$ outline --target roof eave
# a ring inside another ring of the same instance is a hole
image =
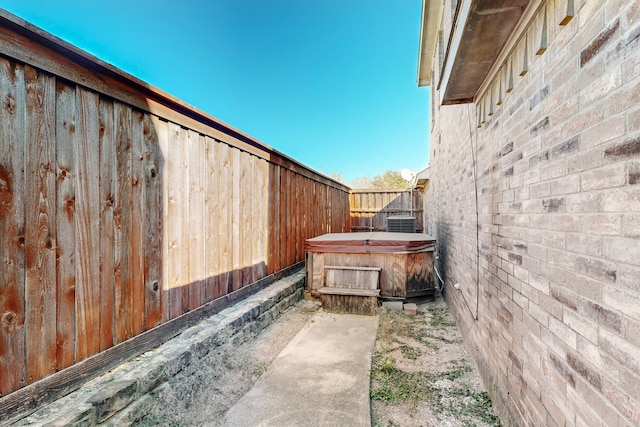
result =
[[[419,51],[418,68],[417,83],[419,87],[429,86],[431,82],[431,75],[432,73],[439,28],[439,21],[441,12],[442,2],[437,0],[423,0]]]

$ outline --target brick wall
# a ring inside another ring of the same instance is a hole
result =
[[[542,55],[530,54],[529,70],[522,78],[516,75],[512,92],[488,114],[482,103],[435,107],[430,150],[430,182],[425,204],[426,226],[437,239],[437,268],[446,283],[445,295],[487,384],[504,425],[568,426],[589,425],[640,426],[640,3],[633,0],[575,1],[575,16],[564,26],[552,22],[548,47]],[[549,0],[546,7],[550,11],[557,2]],[[432,84],[432,95],[437,97],[436,84]]]

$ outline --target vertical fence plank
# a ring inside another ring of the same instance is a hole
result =
[[[233,190],[231,181],[232,177],[232,160],[231,149],[227,144],[220,143],[220,157],[219,161],[221,173],[219,190],[220,210],[219,241],[220,260],[219,295],[225,295],[231,290],[232,250],[232,204],[229,199],[233,196]]]
[[[145,216],[143,194],[144,172],[143,173],[144,158],[143,113],[137,110],[132,110],[131,135],[131,248],[130,252],[131,258],[131,311],[133,334],[137,335],[144,331],[145,321],[145,312],[144,265],[144,230],[143,223]]]
[[[261,269],[260,278],[267,276],[269,271],[268,262],[268,254],[270,242],[269,233],[269,228],[271,223],[269,219],[271,210],[272,209],[269,190],[270,170],[270,164],[265,160],[260,160],[262,177],[261,186],[262,201],[261,206],[263,207],[260,213],[261,246],[260,261]]]
[[[252,162],[251,155],[245,152],[240,152],[241,162],[241,176],[240,180],[241,190],[239,197],[241,198],[240,207],[241,218],[240,239],[239,243],[240,247],[241,261],[240,265],[241,271],[241,287],[251,283],[252,240],[255,238],[251,234],[251,217],[253,185],[255,184],[252,177]]]
[[[76,208],[75,182],[77,171],[75,155],[76,139],[80,137],[76,133],[76,90],[74,86],[62,81],[58,81],[56,87],[56,156],[57,168],[56,191],[57,213],[56,218],[57,240],[56,251],[57,291],[57,323],[56,328],[57,356],[57,369],[63,369],[75,363],[76,357],[76,267],[75,263],[76,255],[76,232],[75,228]]]
[[[76,317],[77,361],[100,352],[100,338],[95,332],[100,326],[99,311],[95,309],[100,305],[99,294],[100,266],[99,253],[95,250],[99,245],[99,171],[100,167],[99,146],[99,99],[97,94],[83,89],[76,89],[76,109],[78,138],[74,138],[77,170],[76,186]]]
[[[55,78],[25,65],[26,101],[25,200],[26,280],[25,286],[26,296],[27,381],[32,383],[55,371],[57,362],[56,351],[56,296],[55,247],[56,243],[55,216],[56,201],[55,196]]]
[[[216,143],[209,137],[204,138],[204,159],[203,182],[205,196],[204,201],[205,204],[203,213],[204,217],[204,271],[205,277],[204,302],[209,302],[215,298],[215,278],[216,272],[215,259],[217,252],[215,245],[217,240],[216,225],[218,221],[216,209],[216,198],[214,197],[215,179],[218,172],[215,154],[215,148]]]
[[[189,268],[185,284],[189,287],[189,309],[197,308],[202,302],[202,276],[201,272],[202,266],[202,258],[204,254],[202,247],[202,226],[203,222],[201,198],[200,164],[201,156],[199,151],[200,147],[199,133],[189,130],[187,134],[188,147],[186,152],[188,169],[188,183],[187,192],[189,199],[188,203],[189,209],[188,213],[184,216],[185,233],[189,243],[188,260],[187,260]]]
[[[261,243],[260,238],[261,238],[260,229],[258,221],[258,210],[264,208],[260,203],[260,192],[262,188],[261,183],[261,179],[259,171],[259,161],[255,156],[251,156],[250,160],[251,166],[251,172],[250,197],[249,201],[250,209],[250,217],[249,221],[251,230],[248,243],[251,243],[251,252],[250,259],[248,263],[249,273],[249,283],[257,281],[259,277],[259,248]]]
[[[294,216],[295,226],[294,230],[295,235],[294,250],[294,263],[302,260],[301,250],[302,252],[301,237],[302,214],[303,206],[299,197],[304,194],[300,191],[301,185],[301,177],[298,173],[293,174],[294,179],[292,185],[292,205]]]
[[[288,212],[287,199],[288,191],[287,187],[288,179],[288,169],[280,168],[280,209],[279,213],[280,223],[279,248],[276,249],[280,255],[279,260],[278,271],[288,265],[288,255],[287,251],[288,247],[288,243],[290,236],[290,230],[287,228],[288,224],[287,220]]]
[[[169,127],[167,122],[158,118],[157,116],[151,116],[152,121],[157,137],[160,161],[159,166],[159,180],[161,199],[159,219],[160,220],[161,234],[161,272],[159,291],[161,291],[160,302],[160,306],[162,321],[170,320],[170,302],[171,282],[169,273],[170,257],[171,252],[170,247],[171,242],[169,230],[171,229],[169,218],[170,194],[169,190],[171,183],[171,178],[169,165],[172,161],[171,156],[169,140]]]
[[[242,197],[240,193],[241,174],[240,153],[240,149],[232,148],[232,172],[231,183],[233,191],[232,200],[232,285],[232,290],[234,291],[240,288],[241,274],[240,275],[241,261],[241,242],[240,238],[241,234],[241,201]]]
[[[0,183],[0,258],[0,343],[0,396],[4,396],[26,385],[25,348],[25,244],[24,227],[25,177],[23,169],[25,162],[24,142],[25,128],[25,108],[24,73],[22,67],[5,59],[0,56],[0,97],[6,105],[0,109]]]
[[[114,179],[117,183],[114,190],[114,228],[115,296],[115,332],[116,342],[123,342],[133,336],[132,299],[132,274],[131,270],[132,226],[132,191],[131,150],[132,138],[131,134],[132,118],[131,108],[118,102],[114,102],[116,157]]]
[[[185,313],[191,310],[190,303],[190,289],[189,285],[190,273],[190,213],[191,215],[190,174],[191,166],[189,162],[191,142],[189,138],[188,130],[184,128],[179,128],[179,141],[181,153],[180,180],[183,197],[183,202],[181,208],[182,223],[181,234],[182,249],[180,253],[181,273],[179,283],[181,294],[181,314]]]
[[[269,268],[268,269],[269,274],[272,274],[279,269],[277,267],[278,259],[278,242],[280,234],[279,229],[280,224],[279,217],[279,202],[280,196],[279,173],[280,167],[271,163],[269,165],[269,192],[270,196],[269,205],[269,238],[268,261]]]
[[[144,244],[142,249],[144,253],[143,257],[144,271],[144,295],[145,329],[149,330],[163,322],[163,305],[164,297],[160,286],[162,282],[162,244],[163,222],[162,197],[163,178],[162,174],[163,166],[162,154],[159,143],[158,131],[152,118],[148,113],[143,116],[143,206],[144,218],[143,222]]]
[[[180,127],[170,122],[168,128],[167,154],[165,158],[166,165],[167,207],[167,219],[164,225],[167,230],[168,257],[166,261],[168,265],[167,277],[169,293],[169,318],[173,319],[182,313],[182,296],[180,287],[181,269],[181,263],[180,252],[182,248],[182,206],[184,202],[181,184],[181,153],[182,149],[179,138]]]
[[[221,196],[222,186],[222,178],[223,170],[221,160],[221,152],[223,144],[213,139],[211,141],[213,152],[213,158],[212,162],[213,166],[212,181],[210,182],[211,188],[211,196],[213,200],[212,209],[211,213],[212,217],[214,244],[211,250],[213,257],[213,265],[214,285],[213,298],[215,299],[221,295],[222,252],[222,241],[221,237],[222,233],[221,229],[222,225],[223,204],[223,200]]]
[[[114,112],[114,106],[111,100],[100,99],[99,112],[99,143],[100,163],[99,194],[101,206],[100,215],[100,241],[99,245],[100,257],[100,323],[99,334],[101,351],[110,348],[114,343],[115,275],[115,250],[114,205],[116,189],[115,171],[116,153]]]

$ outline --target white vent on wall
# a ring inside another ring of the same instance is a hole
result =
[[[389,216],[387,219],[387,231],[389,232],[416,233],[416,218],[411,216]]]

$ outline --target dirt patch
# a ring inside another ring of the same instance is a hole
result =
[[[383,309],[372,361],[371,401],[372,413],[372,425],[381,427],[404,426],[499,426],[500,422],[493,411],[490,398],[484,389],[480,377],[467,352],[456,324],[443,300],[438,298],[435,302],[419,303],[417,315],[413,316],[398,312]]]
[[[224,415],[254,384],[283,349],[320,308],[320,303],[302,300],[289,309],[277,320],[266,328],[255,338],[243,343],[222,346],[211,352],[203,359],[190,364],[187,368],[158,388],[151,394],[144,418],[134,425],[141,426],[154,426],[158,425],[179,426],[205,425],[210,426],[219,425]]]

